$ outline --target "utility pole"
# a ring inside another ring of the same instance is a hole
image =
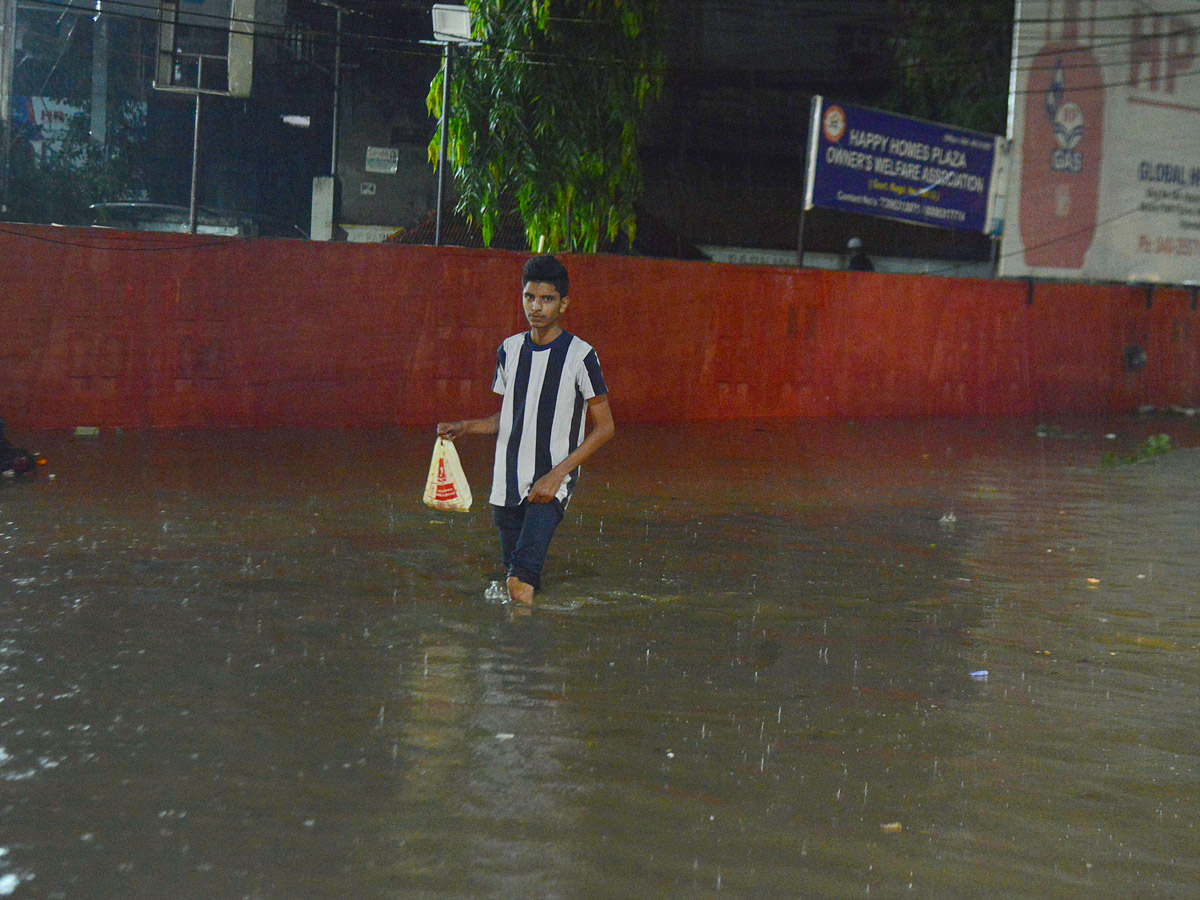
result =
[[[338,162],[339,119],[341,83],[341,51],[343,10],[341,6],[336,6],[336,15],[335,38],[333,72],[333,95],[330,175],[336,182]]]
[[[0,0],[0,218],[7,218],[10,202],[10,162],[13,139],[12,128],[12,103],[16,29],[15,25],[17,0]]]
[[[334,237],[334,224],[338,216],[339,125],[341,96],[343,7],[337,3],[332,3],[335,14],[335,38],[332,71],[332,115],[329,174],[324,176],[318,175],[313,178],[309,236],[311,240],[331,241]]]

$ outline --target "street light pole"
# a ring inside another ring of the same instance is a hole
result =
[[[432,11],[434,40],[421,42],[441,45],[444,50],[444,64],[440,132],[438,171],[437,206],[435,224],[435,245],[441,245],[442,217],[445,191],[448,148],[448,118],[451,90],[453,48],[455,44],[480,45],[471,36],[471,17],[468,7],[460,5],[433,4]]]
[[[449,107],[453,44],[447,41],[444,45],[444,72],[440,126],[440,146],[439,153],[437,203],[435,226],[435,246],[441,246],[442,220],[446,175],[448,140],[448,111]]]

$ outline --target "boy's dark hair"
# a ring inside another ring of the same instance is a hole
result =
[[[530,258],[524,265],[522,275],[522,286],[530,282],[551,283],[562,298],[569,294],[569,278],[567,270],[561,262],[551,255],[540,255]]]

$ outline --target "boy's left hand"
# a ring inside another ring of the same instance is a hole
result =
[[[532,486],[526,500],[531,503],[548,503],[554,500],[564,477],[557,475],[552,471],[538,479]]]

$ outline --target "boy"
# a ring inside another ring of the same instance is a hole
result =
[[[529,606],[539,585],[547,549],[576,485],[579,466],[616,433],[596,352],[590,345],[562,329],[558,321],[568,308],[569,277],[566,268],[553,256],[541,255],[528,260],[522,271],[523,309],[531,330],[507,338],[499,347],[492,391],[503,396],[501,410],[488,418],[438,423],[438,436],[453,440],[464,434],[497,434],[491,502],[499,535],[510,600]],[[585,436],[585,406],[592,426]]]

